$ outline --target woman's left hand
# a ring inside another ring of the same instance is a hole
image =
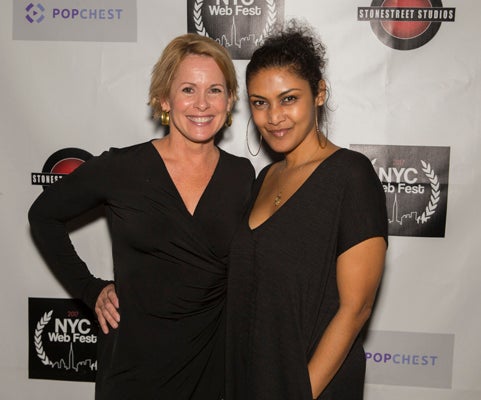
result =
[[[118,311],[119,306],[119,302],[118,297],[115,290],[115,285],[111,283],[104,287],[100,293],[97,299],[95,306],[95,310],[101,328],[104,334],[109,334],[109,326],[115,329],[117,328],[120,321],[120,315]]]

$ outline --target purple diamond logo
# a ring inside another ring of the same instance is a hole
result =
[[[43,14],[45,10],[45,8],[41,5],[43,4],[38,3],[35,5],[31,2],[26,8],[27,13],[26,18],[30,23],[34,23],[34,22],[38,23],[42,22],[45,17]]]

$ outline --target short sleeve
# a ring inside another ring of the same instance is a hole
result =
[[[342,198],[340,216],[340,222],[338,238],[337,255],[341,254],[358,243],[373,237],[383,237],[388,242],[388,226],[385,193],[381,183],[371,163],[368,158],[361,154],[353,151],[349,151],[350,160],[347,165],[347,170]]]

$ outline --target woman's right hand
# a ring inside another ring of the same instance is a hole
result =
[[[116,293],[114,284],[110,283],[100,292],[95,305],[95,311],[97,315],[98,321],[102,330],[104,334],[109,334],[109,326],[115,329],[117,328],[120,321],[120,315],[118,311],[119,305],[119,301]]]

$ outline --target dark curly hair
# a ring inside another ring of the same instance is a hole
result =
[[[252,77],[262,69],[273,68],[287,68],[302,79],[306,80],[309,84],[313,97],[316,98],[319,93],[319,82],[324,79],[324,72],[327,61],[326,56],[326,50],[325,46],[310,26],[297,20],[289,20],[285,26],[279,26],[273,29],[261,46],[253,54],[246,68],[246,85],[248,85]],[[327,124],[326,105],[318,107],[318,122],[320,126]]]

